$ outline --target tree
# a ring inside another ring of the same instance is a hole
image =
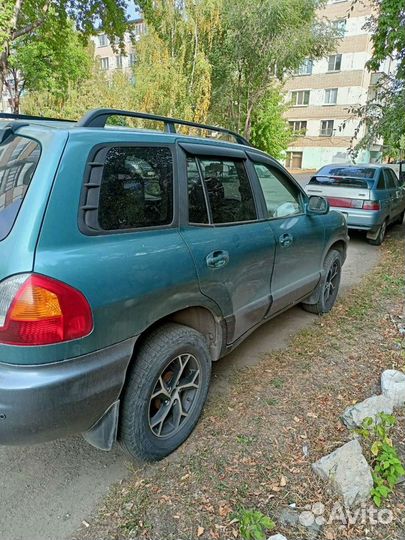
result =
[[[102,107],[124,109],[136,109],[135,91],[133,83],[128,75],[122,72],[117,72],[110,78],[98,69],[97,63],[95,64],[88,78],[69,84],[65,93],[60,95],[48,90],[42,90],[30,92],[22,100],[21,106],[24,113],[36,115],[40,114],[46,116],[76,120],[82,116],[91,109]]]
[[[20,105],[20,98],[24,91],[49,91],[57,97],[65,94],[69,85],[87,77],[90,71],[93,60],[92,53],[80,38],[78,32],[74,29],[72,21],[67,20],[65,27],[58,27],[57,31],[50,25],[46,23],[28,35],[24,35],[15,42],[13,55],[9,58],[9,74],[4,83],[14,111],[18,112]]]
[[[206,121],[211,104],[211,69],[209,54],[213,44],[213,37],[217,32],[220,25],[220,12],[221,0],[185,0],[181,3],[177,0],[140,0],[139,4],[147,21],[149,30],[147,35],[137,45],[137,64],[135,68],[136,92],[139,109],[166,115],[175,116],[200,122]]]
[[[287,72],[296,68],[307,58],[315,59],[323,57],[334,49],[338,33],[330,25],[316,20],[316,10],[322,3],[316,0],[249,0],[223,0],[222,21],[222,34],[218,40],[211,56],[213,68],[213,111],[216,117],[222,117],[222,121],[235,130],[243,132],[248,139],[251,132],[253,115],[267,95],[268,91],[284,77]]]
[[[104,32],[113,40],[117,36],[120,40],[120,46],[123,47],[123,36],[128,27],[126,11],[127,5],[125,0],[110,1],[94,0],[90,2],[78,0],[3,0],[0,15],[0,79],[1,87],[6,86],[11,91],[12,107],[14,111],[18,112],[20,93],[21,95],[20,83],[15,75],[20,66],[17,62],[18,58],[18,51],[32,43],[37,43],[37,53],[41,37],[42,46],[48,55],[52,54],[54,59],[60,58],[61,48],[64,42],[56,40],[58,35],[62,37],[69,28],[69,20],[74,21],[83,38],[95,33],[98,27],[102,27]]]
[[[253,145],[272,155],[274,158],[279,159],[283,157],[284,153],[292,139],[292,134],[285,119],[284,120],[283,114],[288,107],[285,102],[281,89],[277,88],[272,88],[267,94],[260,104],[253,113],[252,120],[252,125],[250,141]]]
[[[365,135],[355,147],[355,151],[360,148],[369,146],[379,139],[383,139],[386,155],[396,158],[405,157],[403,142],[405,135],[405,8],[403,0],[373,0],[373,13],[369,18],[366,25],[372,36],[373,48],[373,54],[367,65],[368,69],[379,74],[372,93],[366,104],[355,110],[360,118],[357,134],[363,125],[365,129]],[[382,73],[381,69],[384,61],[391,67],[388,71]]]

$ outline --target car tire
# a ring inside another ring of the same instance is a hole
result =
[[[378,233],[377,237],[374,239],[368,239],[369,244],[376,246],[379,246],[384,242],[386,234],[388,224],[388,220],[385,220],[380,227]]]
[[[207,396],[211,373],[211,359],[206,340],[200,333],[189,327],[173,323],[169,323],[153,331],[142,344],[134,359],[134,363],[128,374],[121,400],[118,440],[131,457],[138,458],[145,461],[156,461],[162,459],[171,453],[185,441],[193,430],[201,414]]]
[[[301,303],[303,309],[311,313],[322,315],[328,313],[334,306],[337,296],[341,280],[342,260],[340,252],[336,250],[330,250],[325,258],[323,266],[324,270],[324,275],[323,275],[315,293],[318,298],[317,303]]]

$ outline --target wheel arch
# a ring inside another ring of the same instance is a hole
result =
[[[159,327],[167,323],[172,322],[187,326],[199,332],[206,338],[212,361],[215,361],[219,359],[223,350],[226,339],[226,332],[225,325],[222,318],[215,314],[205,306],[196,305],[186,307],[175,311],[159,318],[150,325],[141,333],[136,342],[134,347],[133,358],[130,363],[131,364],[136,356],[136,353],[151,333]]]

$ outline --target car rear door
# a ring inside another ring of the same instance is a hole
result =
[[[217,145],[180,143],[179,154],[179,171],[184,175],[182,191],[188,195],[188,200],[184,201],[181,233],[193,256],[202,293],[212,299],[219,305],[226,322],[228,343],[234,342],[257,324],[263,320],[271,305],[270,285],[274,262],[275,244],[274,235],[267,222],[260,217],[255,189],[246,167],[247,156],[242,150]]]
[[[384,168],[383,171],[386,187],[389,193],[390,205],[390,218],[393,219],[400,214],[403,210],[403,199],[401,190],[399,185],[398,180],[394,172],[389,168]]]
[[[316,286],[320,278],[322,269],[325,240],[324,215],[306,215],[305,210],[306,196],[292,178],[276,162],[253,153],[249,153],[262,189],[268,222],[276,239],[276,249],[275,262],[271,286],[273,301],[270,313],[275,314],[309,295]]]

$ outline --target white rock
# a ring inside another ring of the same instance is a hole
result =
[[[288,539],[284,536],[280,534],[276,534],[276,535],[271,536],[266,540],[286,540]]]
[[[370,468],[362,453],[362,448],[357,440],[353,440],[323,458],[312,465],[313,469],[318,476],[325,480],[329,480],[337,491],[343,498],[344,504],[348,507],[358,504],[369,499],[371,490],[373,487],[373,481]]]
[[[383,413],[392,414],[393,410],[393,404],[392,400],[384,395],[375,395],[346,409],[342,417],[344,424],[349,428],[353,428],[360,427],[364,419],[371,417],[374,421],[379,413]]]
[[[405,405],[405,373],[395,370],[386,370],[382,373],[381,380],[381,386],[383,395],[392,400],[394,407],[401,407]]]

